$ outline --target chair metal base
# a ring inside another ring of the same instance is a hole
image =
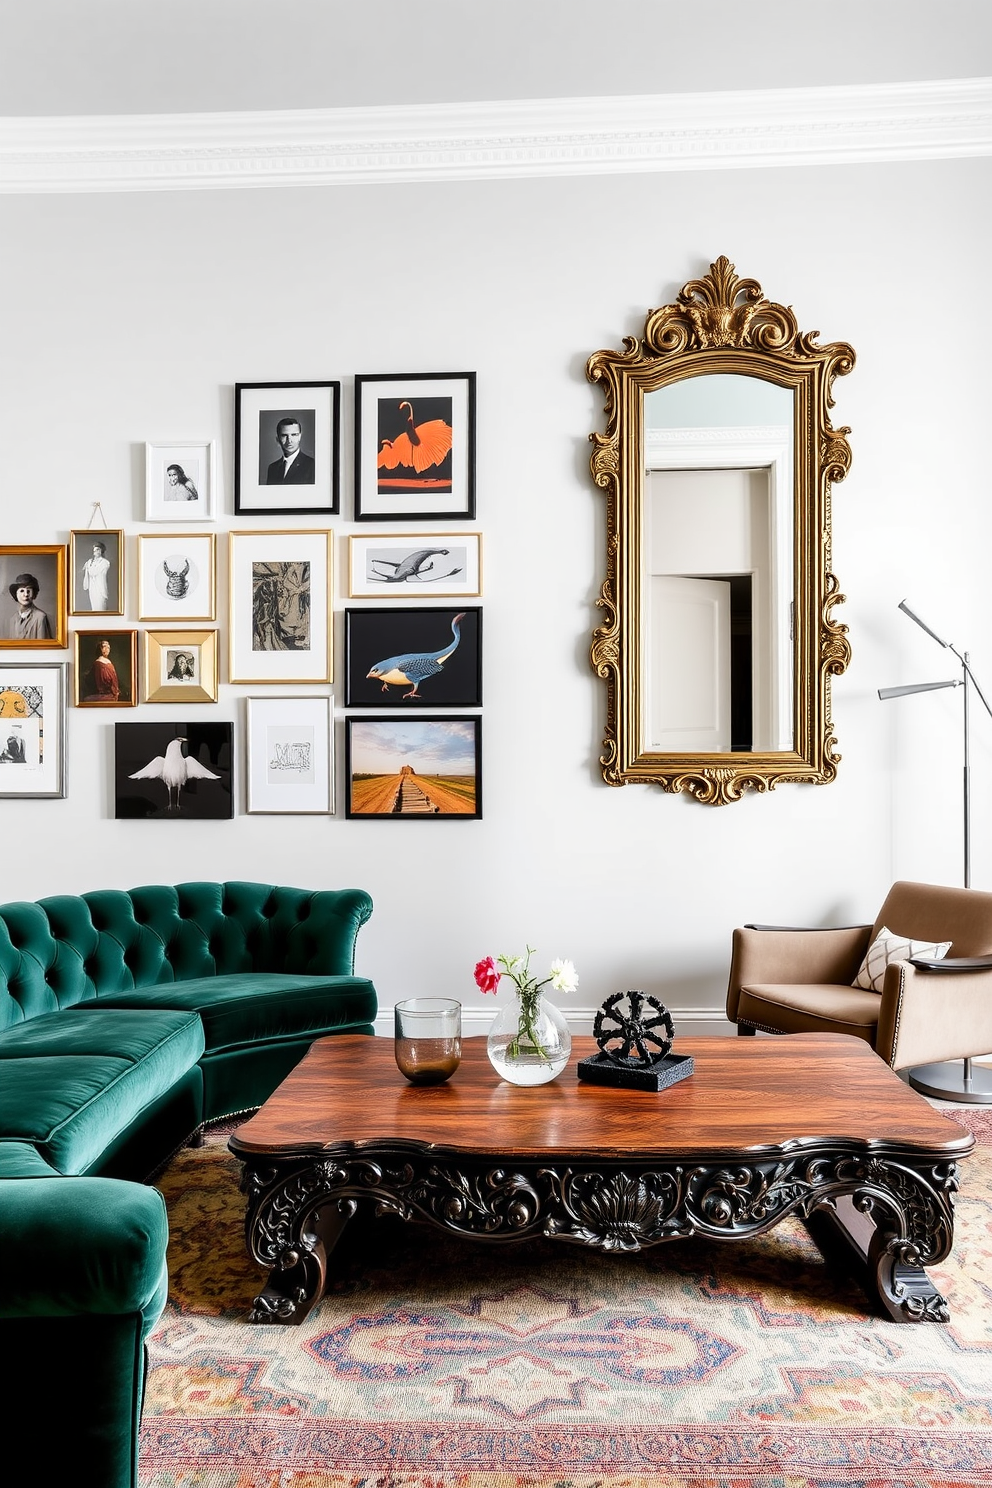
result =
[[[956,1061],[930,1064],[913,1068],[908,1073],[908,1082],[916,1091],[935,1098],[965,1104],[992,1104],[992,1069],[979,1065],[974,1065],[970,1058],[962,1062]]]

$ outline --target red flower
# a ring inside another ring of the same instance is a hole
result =
[[[476,964],[474,974],[476,984],[483,993],[496,992],[501,975],[497,969],[493,957],[489,956]]]

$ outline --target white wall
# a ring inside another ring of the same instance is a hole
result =
[[[232,526],[233,383],[341,377],[345,387],[343,515],[337,520],[337,614],[343,608],[345,537],[351,524],[351,378],[355,372],[474,369],[479,374],[478,527],[485,537],[484,820],[393,823],[249,816],[215,824],[113,821],[112,723],[170,716],[151,704],[117,714],[70,709],[67,800],[3,802],[2,899],[201,877],[249,877],[312,886],[363,885],[377,906],[359,941],[359,969],[374,978],[383,1001],[438,990],[481,1009],[470,973],[480,955],[537,946],[539,963],[561,954],[577,963],[576,1027],[611,991],[639,986],[665,999],[685,1032],[722,1008],[732,927],[749,919],[810,924],[869,920],[894,876],[960,882],[960,705],[957,692],[879,703],[877,686],[955,675],[935,645],[895,609],[902,597],[971,654],[978,676],[992,689],[988,557],[992,538],[986,432],[991,307],[979,276],[989,236],[990,163],[974,161],[538,181],[4,199],[1,206],[0,542],[63,542],[99,499],[111,526],[143,528],[143,441],[218,437],[226,495],[218,534]],[[646,309],[664,303],[722,252],[796,312],[801,328],[853,343],[859,364],[837,387],[835,422],[852,427],[853,471],[834,496],[834,553],[855,660],[834,686],[834,718],[843,759],[835,785],[789,787],[716,810],[645,787],[607,788],[597,769],[606,698],[586,659],[604,561],[604,500],[588,479],[588,431],[603,427],[602,395],[584,379],[586,356],[641,330]],[[992,719],[975,715],[974,884],[992,889]],[[234,720],[242,743],[244,689],[224,685],[211,717]],[[219,623],[226,641],[226,565],[222,560]],[[123,626],[137,623],[133,586]],[[271,517],[236,524],[279,527]]]

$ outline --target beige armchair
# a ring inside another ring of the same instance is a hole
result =
[[[992,1052],[992,892],[897,881],[890,890],[873,925],[817,930],[752,925],[735,931],[726,1013],[740,1035],[818,1031],[847,1033],[865,1039],[893,1069],[911,1068],[910,1083],[936,1097],[992,1104],[992,1070],[972,1066],[972,1057]],[[946,958],[890,961],[880,993],[852,986],[868,949],[882,928],[916,941],[951,942]],[[964,1069],[941,1062],[965,1059]]]

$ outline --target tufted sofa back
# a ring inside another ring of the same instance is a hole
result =
[[[371,899],[363,890],[307,890],[246,882],[202,882],[170,886],[145,886],[126,891],[109,890],[0,905],[0,1029],[40,1015],[123,990],[245,971],[335,975],[352,975],[356,934],[372,913]]]

